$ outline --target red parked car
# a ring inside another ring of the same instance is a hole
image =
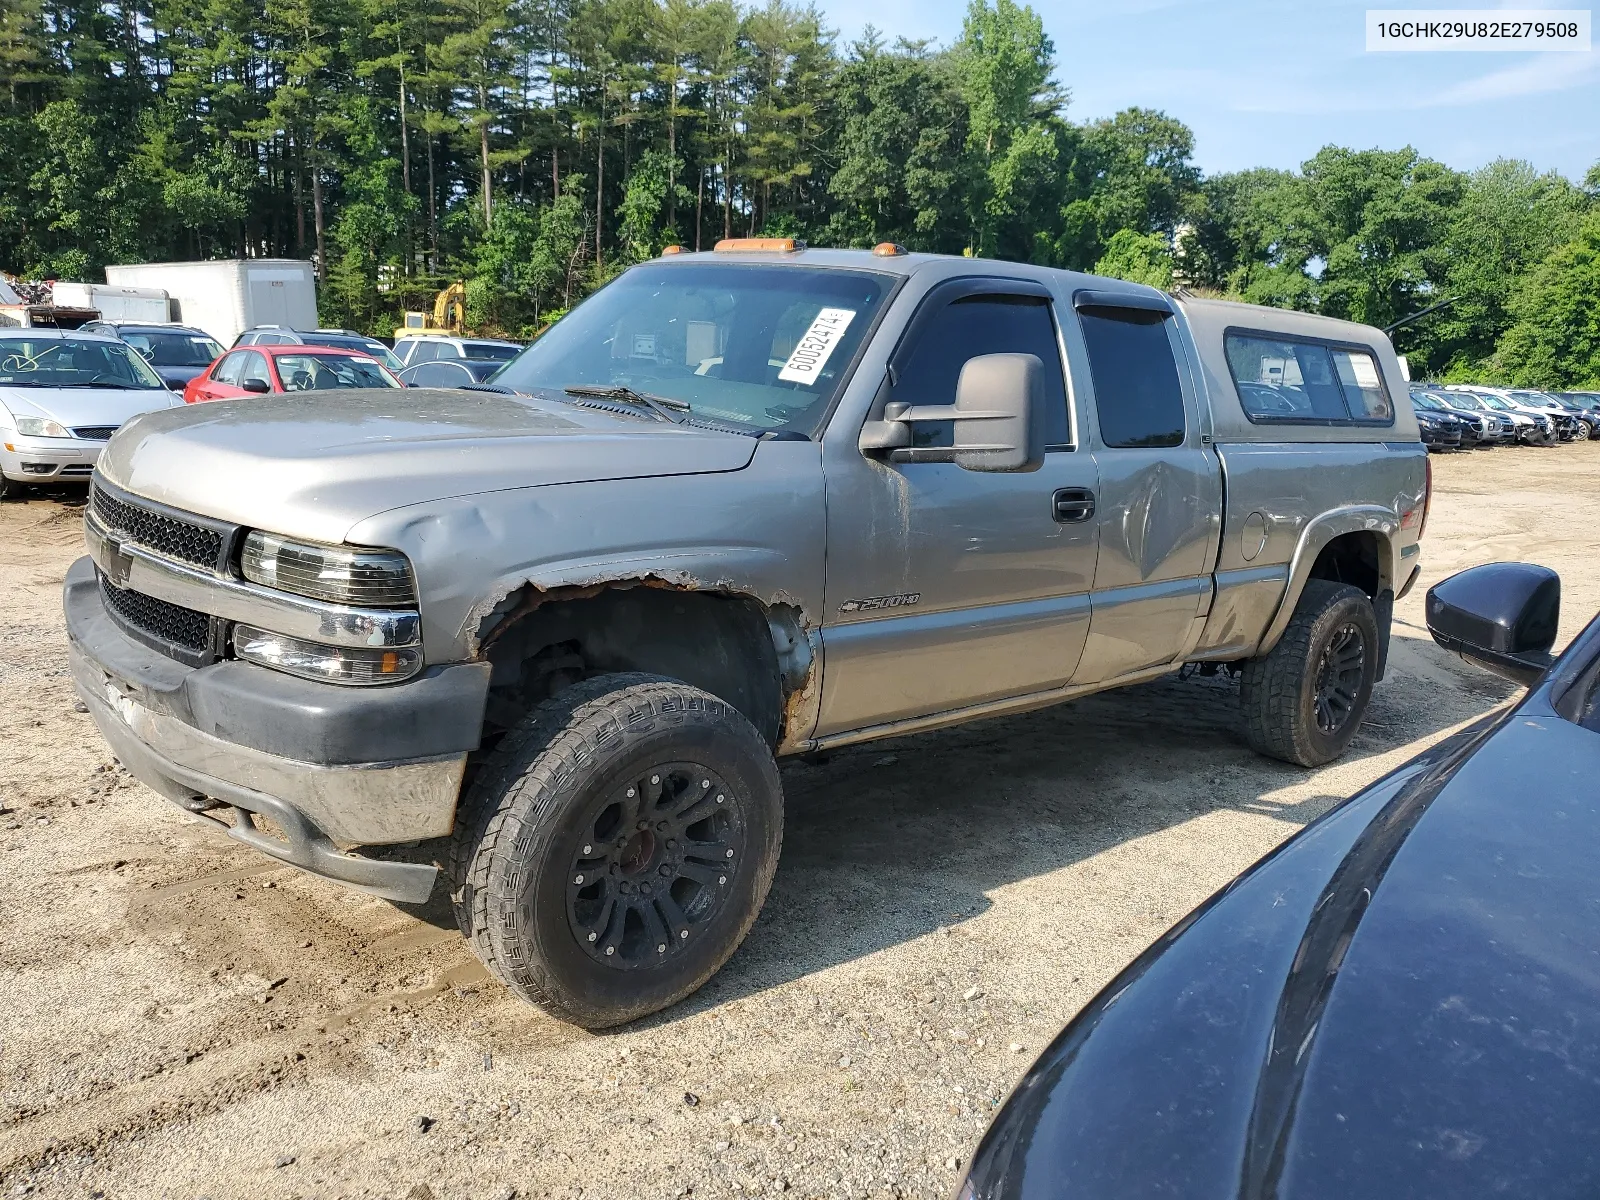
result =
[[[404,386],[395,375],[370,355],[340,348],[300,345],[256,345],[233,349],[219,358],[186,385],[183,393],[186,404],[236,398],[255,394],[282,393],[350,388],[400,388]]]

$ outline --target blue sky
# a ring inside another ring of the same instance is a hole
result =
[[[1187,123],[1196,135],[1196,162],[1207,174],[1261,165],[1292,169],[1328,142],[1362,148],[1411,146],[1458,169],[1473,169],[1501,156],[1523,158],[1578,180],[1600,157],[1600,27],[1588,53],[1368,53],[1364,48],[1364,2],[1269,3],[1255,0],[1031,0],[1055,45],[1058,80],[1072,91],[1068,115],[1079,122],[1135,105],[1158,108]],[[820,6],[846,46],[870,20],[892,40],[899,35],[947,42],[959,34],[966,0],[820,0]],[[1595,7],[1587,0],[1542,0],[1541,8]],[[1418,0],[1377,0],[1371,7],[1425,6]],[[1496,7],[1494,0],[1457,0],[1462,6]]]

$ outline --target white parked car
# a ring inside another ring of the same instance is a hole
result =
[[[413,335],[396,340],[394,352],[404,367],[408,368],[424,362],[441,361],[479,360],[501,362],[509,361],[520,353],[524,347],[518,343],[482,338],[468,338],[439,335]]]
[[[0,330],[0,499],[26,484],[72,479],[87,481],[105,444],[122,424],[145,411],[183,406],[181,397],[171,392],[142,356],[120,340],[96,334],[44,328]]]

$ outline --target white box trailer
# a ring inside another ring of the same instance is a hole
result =
[[[98,310],[101,320],[151,323],[167,323],[170,319],[168,294],[164,288],[58,281],[52,285],[53,302],[58,306]]]
[[[309,261],[282,259],[248,259],[107,266],[108,284],[164,289],[172,302],[172,320],[202,329],[227,348],[243,330],[262,325],[276,325],[308,331],[318,326],[315,271]]]

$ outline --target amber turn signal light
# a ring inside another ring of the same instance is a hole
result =
[[[791,253],[805,250],[806,243],[793,238],[731,238],[719,240],[713,249],[718,252],[770,252]]]

